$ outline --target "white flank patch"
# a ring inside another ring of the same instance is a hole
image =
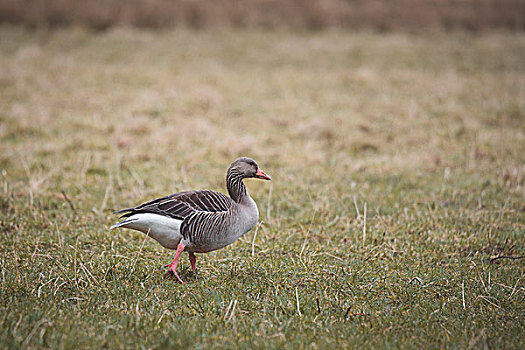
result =
[[[170,249],[176,249],[182,237],[180,233],[180,226],[183,221],[176,219],[156,214],[146,213],[142,213],[133,215],[118,223],[110,227],[110,229],[121,227],[137,230],[149,235],[160,243],[163,247]]]

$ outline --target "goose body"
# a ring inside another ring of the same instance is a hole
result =
[[[166,248],[178,250],[172,263],[168,265],[179,281],[183,283],[175,270],[182,251],[188,251],[192,268],[195,272],[196,257],[193,253],[205,253],[223,248],[231,244],[254,227],[258,220],[259,215],[256,203],[249,195],[243,182],[243,178],[258,178],[268,180],[272,179],[263,172],[251,158],[241,157],[236,160],[230,165],[226,177],[226,184],[230,197],[218,192],[209,190],[189,191],[176,193],[144,203],[138,206],[117,211],[124,220],[112,226],[111,230],[118,227],[128,228],[140,231],[150,236]]]

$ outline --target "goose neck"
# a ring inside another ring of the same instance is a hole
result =
[[[226,179],[226,184],[228,192],[230,196],[235,202],[240,203],[244,198],[248,196],[246,188],[242,180],[243,180],[242,174],[238,172],[233,169],[229,169]]]

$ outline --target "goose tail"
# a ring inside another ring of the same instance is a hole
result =
[[[126,218],[126,219],[111,226],[109,229],[112,230],[119,227],[124,227],[129,224],[138,220],[139,219],[133,218]]]

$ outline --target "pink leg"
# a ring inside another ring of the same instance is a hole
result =
[[[196,256],[191,252],[189,252],[189,258],[191,266],[192,269],[195,274],[196,272]]]
[[[169,267],[169,270],[167,271],[172,271],[177,278],[179,282],[184,283],[180,277],[179,276],[176,270],[180,256],[182,253],[185,247],[185,246],[182,242],[178,245],[174,259],[171,264],[165,265],[165,267]]]

